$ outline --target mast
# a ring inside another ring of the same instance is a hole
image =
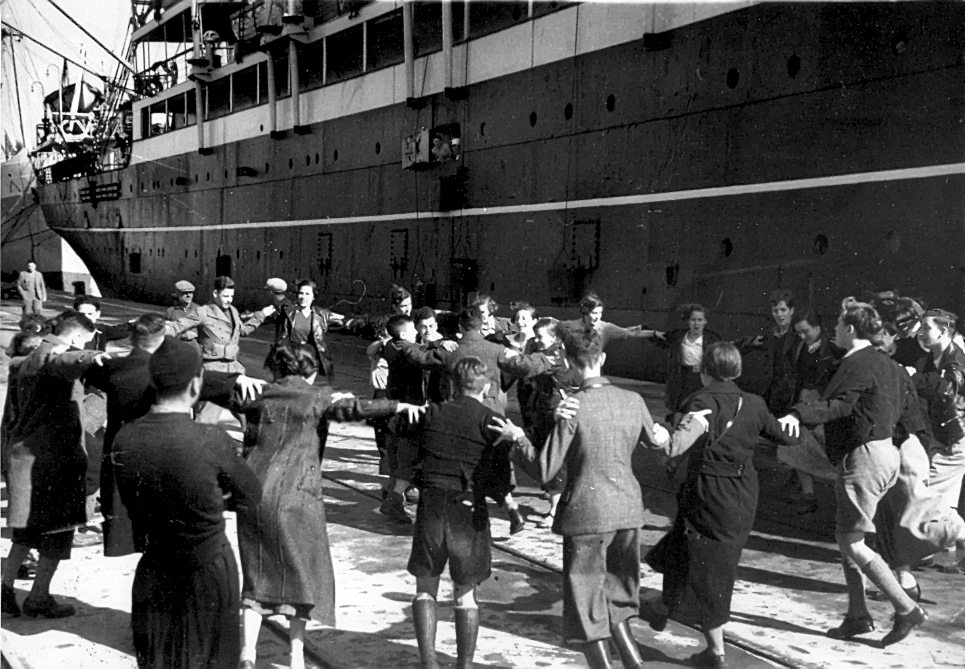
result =
[[[22,110],[20,98],[19,84],[13,39],[12,34],[7,33],[10,48],[11,62],[13,70],[13,75],[15,92],[17,104],[17,108],[22,140],[22,145],[26,147],[26,138],[24,130]]]

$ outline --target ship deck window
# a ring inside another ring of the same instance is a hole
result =
[[[470,5],[469,15],[470,29],[470,37],[474,38],[504,29],[528,19],[528,2],[521,0],[514,0],[510,2],[485,0],[481,1],[473,0]]]
[[[223,77],[209,83],[204,89],[205,93],[206,107],[206,118],[211,119],[218,118],[227,114],[231,111],[230,86],[230,77]]]
[[[167,100],[167,110],[169,122],[169,129],[172,130],[183,128],[196,122],[194,103],[194,92],[191,90],[190,95],[186,94],[175,96]]]
[[[402,13],[401,9],[372,20],[368,22],[367,50],[367,68],[371,70],[399,63],[404,60],[404,37]]]
[[[257,67],[258,73],[257,72],[258,86],[258,97],[259,103],[265,103],[268,99],[268,90],[267,69],[268,61],[258,63]]]
[[[301,90],[319,87],[324,84],[324,53],[323,40],[302,46],[298,51],[299,85]]]
[[[236,111],[250,108],[258,104],[258,73],[256,65],[239,71],[232,74],[233,80],[232,89],[233,95],[232,110]]]
[[[348,78],[362,73],[363,69],[363,25],[356,26],[327,37],[327,82],[330,83]]]

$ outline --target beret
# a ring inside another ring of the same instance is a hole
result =
[[[277,278],[269,278],[266,282],[265,289],[274,291],[275,292],[287,292],[287,283],[283,279]]]
[[[153,386],[157,391],[176,390],[185,388],[190,380],[196,377],[201,373],[202,365],[202,359],[199,348],[195,345],[167,336],[162,344],[151,357],[149,369]]]

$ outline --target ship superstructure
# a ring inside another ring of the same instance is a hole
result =
[[[132,297],[161,299],[179,277],[206,286],[216,274],[231,273],[241,286],[240,299],[257,299],[265,277],[315,278],[326,301],[384,293],[393,281],[415,288],[418,301],[453,308],[475,291],[531,301],[544,312],[572,314],[581,294],[591,287],[605,297],[610,318],[667,326],[681,301],[705,302],[718,329],[739,332],[763,324],[768,291],[788,287],[823,312],[832,313],[841,297],[864,289],[894,288],[955,309],[965,304],[965,155],[963,66],[965,9],[960,3],[646,4],[535,2],[213,2],[182,0],[151,8],[134,34],[130,159],[125,167],[68,179],[49,178],[39,191],[47,219],[83,255],[102,286]]]

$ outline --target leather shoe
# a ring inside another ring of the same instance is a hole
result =
[[[404,506],[404,499],[402,493],[393,492],[389,492],[385,499],[381,503],[379,511],[393,521],[400,524],[411,524],[412,520]]]
[[[510,534],[513,535],[525,530],[525,522],[518,508],[509,510],[510,528]]]
[[[894,620],[894,624],[891,630],[881,639],[882,646],[887,646],[902,641],[912,632],[914,628],[923,624],[927,619],[927,613],[920,606],[916,606],[912,611],[906,614],[896,614]]]
[[[0,592],[0,607],[4,616],[16,617],[20,617],[21,611],[16,598],[16,591],[10,586],[6,585],[2,585],[2,592]]]
[[[703,651],[693,655],[688,659],[693,665],[700,668],[713,669],[722,669],[727,667],[726,659],[724,655],[714,653],[709,647]]]
[[[58,603],[53,596],[48,595],[44,598],[39,600],[32,600],[30,596],[25,599],[22,606],[22,611],[24,615],[31,617],[42,616],[46,618],[61,618],[74,615],[76,612],[74,607],[70,605]]]
[[[857,635],[869,633],[875,629],[873,620],[869,615],[858,618],[845,617],[842,623],[838,627],[827,630],[827,636],[836,639],[847,639]]]

